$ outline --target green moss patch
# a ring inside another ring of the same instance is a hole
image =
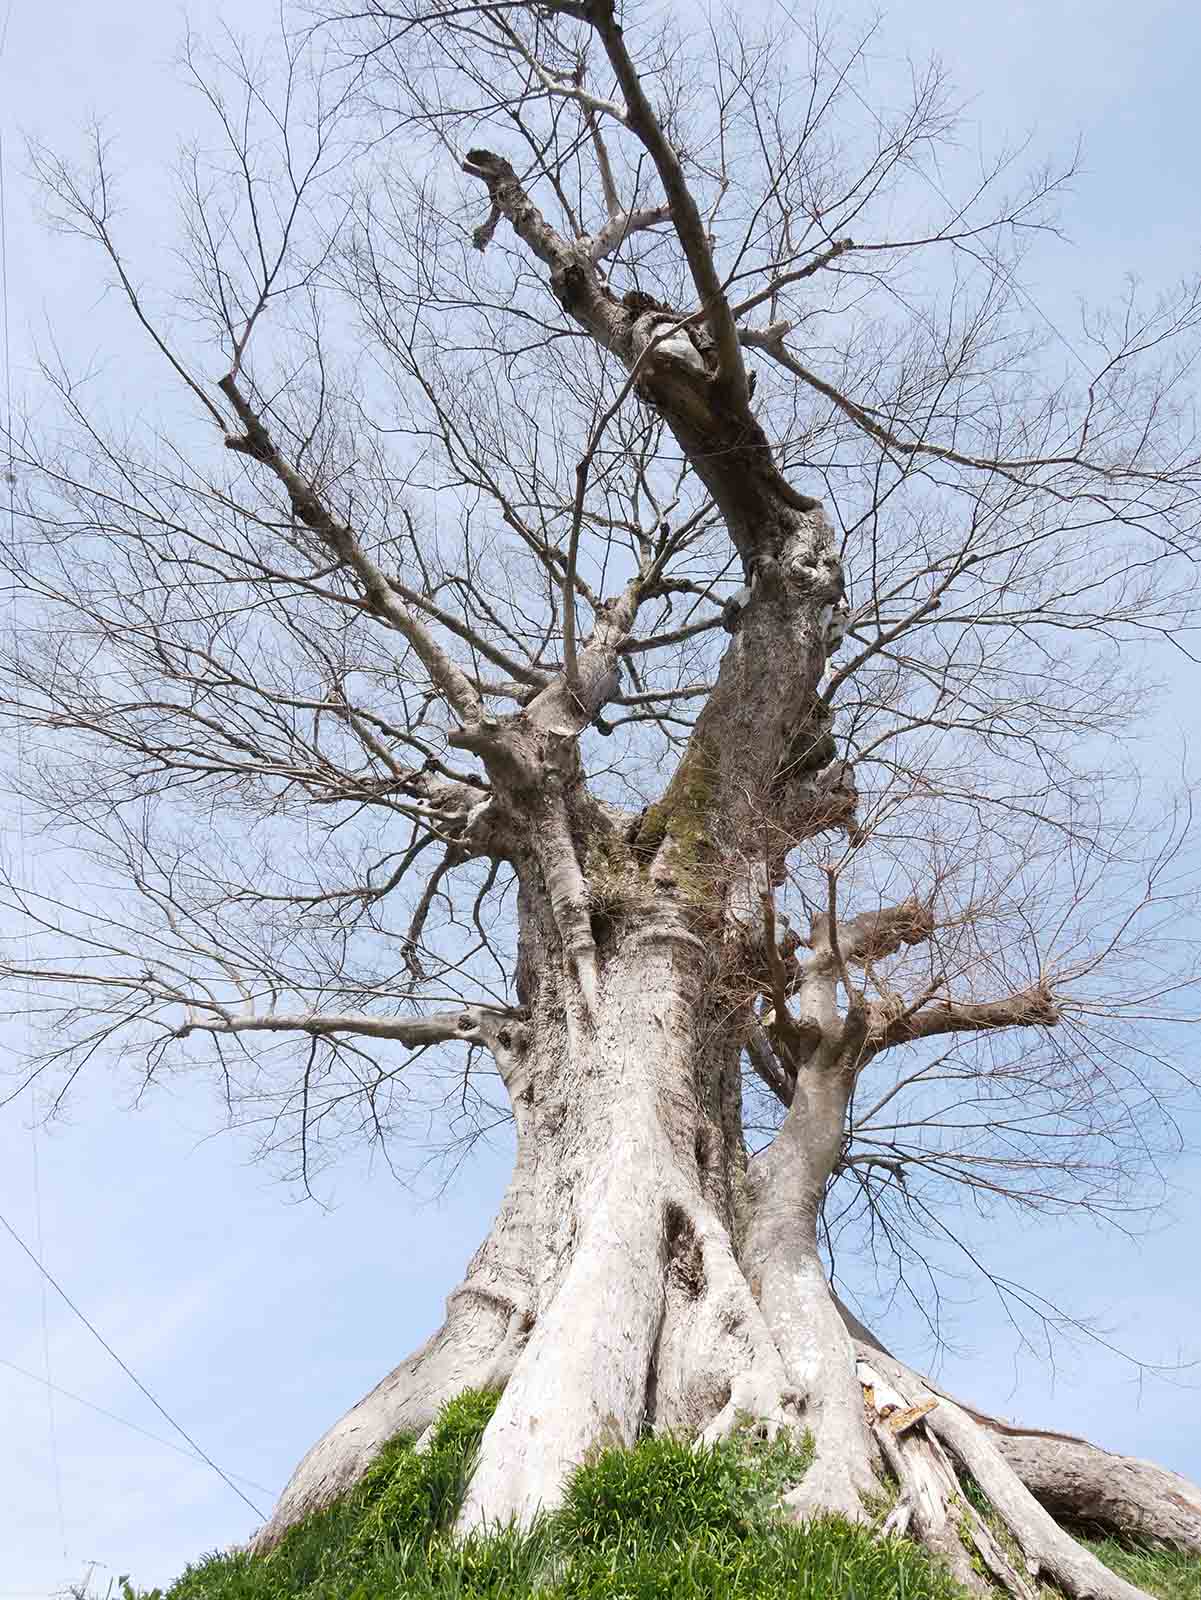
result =
[[[709,843],[709,825],[718,765],[703,741],[695,740],[681,761],[663,797],[646,809],[635,842],[636,852],[648,857],[653,855],[665,838],[670,836],[677,845],[680,855],[690,860],[704,853]]]

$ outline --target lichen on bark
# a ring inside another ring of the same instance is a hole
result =
[[[694,738],[660,799],[652,803],[641,816],[631,844],[642,871],[671,886],[685,903],[711,914],[715,903],[714,873],[719,854],[714,831],[719,823],[714,810],[718,784],[718,763],[705,738]]]

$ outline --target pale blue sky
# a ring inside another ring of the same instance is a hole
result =
[[[419,1205],[380,1169],[349,1161],[323,1183],[329,1212],[301,1202],[251,1164],[243,1136],[209,1136],[220,1116],[199,1083],[176,1082],[129,1111],[134,1085],[95,1074],[62,1126],[31,1136],[28,1104],[0,1113],[0,1209],[32,1242],[36,1154],[45,1261],[139,1375],[222,1466],[265,1487],[246,1492],[264,1508],[315,1435],[427,1333],[490,1217],[504,1176],[503,1152],[476,1160],[444,1203]],[[1186,5],[1051,0],[986,8],[919,0],[895,8],[876,39],[882,97],[909,56],[940,52],[989,137],[1034,131],[1037,146],[1060,151],[1083,133],[1087,158],[1068,217],[1074,244],[1041,253],[1033,276],[1041,309],[1070,335],[1076,296],[1115,294],[1128,270],[1160,284],[1198,266],[1201,217],[1196,76],[1201,26]],[[30,348],[51,329],[75,366],[101,355],[112,405],[157,414],[160,382],[114,302],[99,296],[89,256],[38,231],[18,149],[23,129],[65,144],[92,110],[104,113],[124,176],[126,236],[152,271],[168,237],[166,161],[198,114],[169,65],[184,14],[129,0],[13,0],[0,92],[6,152],[14,375],[19,395],[28,392]],[[65,1398],[54,1401],[62,1525],[44,1390],[0,1365],[0,1596],[48,1597],[95,1563],[97,1581],[126,1570],[142,1585],[169,1580],[191,1556],[246,1535],[253,1516],[208,1469]],[[1049,1221],[1001,1230],[988,1242],[1000,1267],[1104,1321],[1119,1342],[1154,1360],[1201,1356],[1200,1163],[1183,1163],[1168,1216],[1141,1244]],[[944,1365],[944,1378],[977,1402],[1036,1423],[1066,1427],[1201,1476],[1201,1389],[1147,1382],[1099,1350],[1064,1352],[1058,1376],[1014,1354],[1014,1341],[993,1306],[962,1307],[959,1352]],[[56,1384],[161,1435],[168,1427],[52,1294],[45,1308],[51,1369]],[[44,1363],[39,1276],[6,1238],[0,1237],[0,1360],[37,1373]],[[1167,754],[1201,731],[1201,674],[1164,662],[1173,674],[1153,740]],[[276,9],[264,0],[244,0],[235,13],[241,29],[267,28]],[[188,11],[200,32],[217,9],[205,3]],[[5,1020],[8,1048],[20,1046],[20,1019]]]

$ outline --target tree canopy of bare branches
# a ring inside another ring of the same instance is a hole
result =
[[[938,157],[955,140],[956,108],[939,69],[917,73],[899,110],[874,105],[864,38],[582,0],[477,5],[448,0],[336,1],[262,56],[234,38],[186,45],[183,69],[210,111],[215,140],[180,157],[180,273],[165,317],[122,247],[121,197],[100,135],[78,163],[47,147],[31,152],[56,229],[91,245],[192,417],[167,431],[117,427],[69,362],[43,369],[59,415],[13,430],[14,534],[5,557],[21,620],[0,661],[0,705],[25,759],[13,779],[40,824],[36,862],[9,863],[7,976],[45,1022],[44,1050],[23,1066],[64,1097],[78,1073],[118,1053],[149,1075],[207,1065],[227,1105],[307,1186],[342,1138],[435,1140],[452,1150],[505,1121],[517,1142],[512,1184],[440,1330],[309,1453],[265,1537],[354,1479],[382,1441],[469,1380],[506,1383],[463,1512],[464,1523],[532,1514],[601,1433],[629,1440],[646,1423],[716,1437],[744,1419],[811,1429],[818,1452],[794,1508],[858,1514],[884,1459],[926,1539],[979,1589],[952,1513],[956,1461],[984,1486],[1031,1562],[1073,1596],[1133,1594],[1050,1524],[979,1418],[943,1397],[929,1429],[892,1443],[863,1395],[919,1390],[830,1287],[864,1259],[938,1323],[938,1271],[958,1204],[1129,1215],[1175,1139],[1174,1107],[1194,1089],[1172,1032],[1187,1016],[1187,805],[1145,781],[1128,734],[1144,710],[1147,641],[1179,646],[1192,613],[1201,466],[1189,385],[1201,319],[1201,284],[1086,313],[1069,357],[1033,314],[1021,273],[1073,172],[1003,150],[949,197]],[[1201,1546],[1201,1502],[1164,1532],[1162,1485],[1139,1484],[1116,1521]],[[1030,1590],[980,1524],[978,1553],[1013,1595]],[[1059,1317],[992,1273],[1014,1311]]]

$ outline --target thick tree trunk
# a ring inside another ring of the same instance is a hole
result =
[[[606,960],[594,1023],[573,1022],[571,1048],[538,1097],[542,1132],[537,1207],[541,1259],[536,1323],[485,1438],[461,1518],[463,1527],[513,1517],[526,1522],[540,1507],[554,1505],[568,1471],[599,1444],[633,1444],[641,1431],[667,1415],[676,1423],[722,1411],[738,1384],[757,1412],[781,1421],[787,1381],[779,1357],[736,1261],[730,1209],[708,1179],[707,1163],[725,1150],[719,1107],[706,1092],[715,1043],[702,986],[708,957],[699,939],[677,918],[651,916],[624,932]]]
[[[422,1431],[446,1396],[471,1385],[503,1381],[505,1392],[486,1435],[462,1514],[462,1526],[529,1518],[556,1501],[567,1473],[597,1444],[634,1442],[645,1428],[668,1428],[718,1438],[746,1419],[767,1427],[812,1425],[836,1449],[852,1439],[859,1466],[839,1476],[837,1505],[853,1513],[845,1483],[869,1489],[873,1483],[851,1348],[831,1299],[813,1241],[795,1259],[783,1233],[769,1240],[759,1229],[758,1277],[748,1275],[740,1251],[738,1214],[755,1196],[739,1170],[740,1131],[730,1102],[737,1080],[729,1008],[710,993],[711,958],[700,938],[678,918],[646,915],[615,934],[603,957],[598,1003],[591,1021],[540,974],[531,994],[535,1019],[559,1005],[554,1048],[546,1048],[547,1027],[530,1024],[506,1075],[518,1115],[518,1165],[493,1229],[450,1301],[442,1329],[345,1416],[303,1459],[256,1544],[269,1545],[293,1521],[351,1485],[392,1433]],[[848,1396],[858,1405],[858,1428],[848,1426]]]
[[[1030,1600],[1032,1572],[1042,1572],[1077,1600],[1132,1600],[1136,1593],[1066,1535],[1048,1513],[1201,1548],[1201,1494],[1170,1473],[1105,1455],[1080,1441],[1021,1434],[936,1394],[882,1348],[831,1294],[816,1245],[821,1197],[840,1148],[849,1077],[836,1059],[814,1059],[802,1073],[780,1137],[744,1171],[737,1108],[738,1018],[716,982],[713,952],[680,916],[645,907],[607,926],[597,943],[597,989],[588,1008],[547,955],[553,921],[545,900],[524,896],[522,984],[530,1020],[507,1031],[496,1058],[513,1103],[518,1135],[515,1170],[491,1233],[472,1260],[438,1332],[343,1417],[301,1462],[255,1546],[266,1549],[296,1520],[348,1489],[393,1434],[423,1432],[444,1400],[468,1387],[503,1386],[460,1517],[461,1529],[530,1518],[557,1502],[569,1471],[598,1445],[631,1445],[649,1427],[714,1440],[745,1424],[810,1430],[816,1443],[815,1463],[790,1502],[798,1517],[830,1510],[858,1518],[885,1470],[899,1480],[902,1497],[890,1527],[919,1536],[972,1589],[983,1591],[976,1560],[1018,1600]],[[968,1471],[984,1490],[1026,1561],[1022,1572],[961,1496],[958,1471]],[[934,1408],[896,1434],[897,1416],[933,1399]]]
[[[869,1024],[847,970],[911,938],[912,907],[838,923],[832,874],[827,914],[817,915],[786,993],[769,894],[780,860],[745,847],[765,806],[789,815],[788,839],[830,827],[830,796],[846,805],[811,697],[820,674],[821,611],[834,589],[811,565],[828,543],[828,526],[815,515],[793,523],[783,563],[759,566],[756,590],[689,750],[659,805],[620,825],[587,794],[578,762],[579,695],[547,689],[520,718],[454,736],[482,755],[497,791],[520,801],[529,822],[507,836],[520,886],[517,988],[523,1012],[491,1042],[518,1126],[517,1168],[493,1230],[449,1304],[443,1328],[329,1431],[298,1467],[257,1546],[351,1485],[394,1432],[421,1433],[445,1398],[469,1386],[503,1385],[460,1515],[460,1530],[529,1520],[557,1503],[569,1472],[598,1446],[632,1445],[644,1429],[671,1429],[712,1441],[745,1426],[810,1430],[816,1459],[790,1503],[798,1517],[830,1511],[857,1518],[886,1467],[903,1489],[899,1516],[973,1588],[981,1588],[972,1553],[1017,1600],[1030,1600],[1031,1583],[960,1495],[958,1469],[979,1481],[1031,1569],[1046,1571],[1075,1600],[1131,1600],[1135,1593],[1060,1530],[993,1443],[988,1428],[945,1400],[899,1441],[890,1415],[928,1397],[920,1379],[893,1362],[887,1376],[901,1400],[884,1415],[857,1359],[891,1360],[862,1344],[831,1293],[817,1246],[822,1199],[842,1149],[847,1103]],[[729,980],[759,963],[776,989],[774,1036],[788,1056],[787,1115],[776,1140],[747,1166],[743,1155],[738,1064],[756,986]],[[739,762],[756,718],[775,727],[768,759]],[[599,632],[581,654],[581,686],[611,649]]]
[[[776,1140],[746,1165],[739,1112],[739,1051],[752,1017],[726,981],[731,929],[755,952],[755,893],[731,877],[720,913],[703,917],[685,892],[704,852],[669,823],[687,809],[686,795],[649,846],[637,826],[609,838],[611,890],[601,914],[596,886],[581,873],[578,838],[603,821],[576,783],[568,742],[536,728],[512,759],[543,775],[548,825],[520,856],[518,991],[523,1010],[490,1041],[518,1128],[516,1168],[492,1231],[449,1301],[443,1328],[339,1421],[302,1461],[255,1545],[265,1549],[293,1522],[350,1487],[394,1433],[422,1433],[444,1400],[468,1387],[503,1387],[460,1513],[460,1530],[530,1520],[557,1503],[569,1472],[598,1446],[631,1445],[646,1428],[717,1440],[742,1426],[811,1431],[816,1458],[789,1502],[797,1517],[833,1511],[857,1519],[886,1471],[901,1485],[892,1529],[909,1528],[972,1589],[984,1593],[978,1562],[1016,1600],[1032,1600],[1031,1576],[1043,1572],[1073,1600],[1133,1600],[1137,1594],[1064,1532],[1035,1495],[1061,1514],[1188,1546],[1196,1536],[1201,1495],[1169,1476],[1128,1465],[1105,1486],[1087,1445],[1031,1446],[931,1390],[848,1316],[830,1290],[817,1245],[823,1195],[842,1150],[847,1104],[867,1025],[845,965],[892,946],[905,919],[879,915],[838,925],[834,905],[815,924],[774,1028],[792,1030],[790,1106]],[[1023,1559],[1020,1565],[961,1494],[960,1472],[977,1481]]]
[[[815,1441],[815,1459],[793,1501],[798,1511],[828,1510],[858,1521],[864,1514],[863,1497],[879,1487],[851,1340],[832,1297],[818,1248],[817,1229],[827,1182],[840,1152],[850,1077],[820,1060],[800,1075],[792,1106],[777,1137],[750,1168],[751,1221],[744,1253],[750,1280],[792,1382],[807,1396],[805,1422]]]

